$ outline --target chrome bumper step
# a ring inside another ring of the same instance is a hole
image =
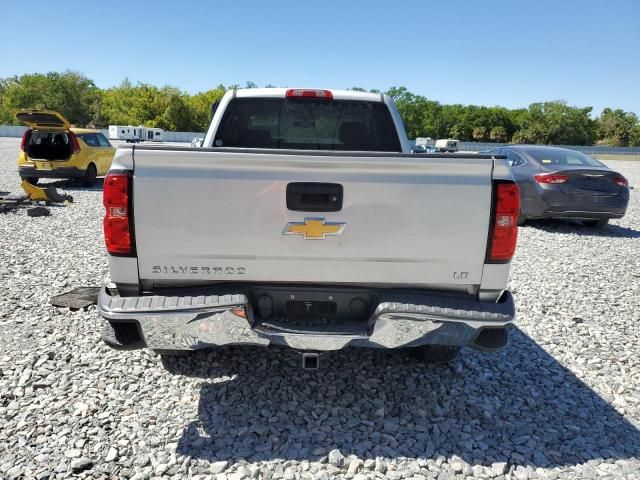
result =
[[[134,297],[120,297],[103,288],[98,299],[98,310],[113,330],[133,322],[138,326],[141,339],[147,347],[154,349],[191,350],[231,344],[267,345],[273,343],[301,350],[326,351],[337,350],[348,346],[382,348],[394,348],[432,344],[461,346],[470,345],[484,328],[500,329],[509,325],[515,317],[515,306],[511,293],[506,291],[497,303],[479,302],[457,297],[430,295],[379,295],[377,307],[366,324],[367,328],[356,332],[337,332],[281,330],[252,323],[249,301],[245,294],[233,293],[222,295],[157,295]],[[105,337],[106,342],[116,347],[112,341],[114,334]]]

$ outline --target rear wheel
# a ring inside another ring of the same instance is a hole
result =
[[[411,354],[420,360],[429,363],[445,363],[454,360],[458,355],[462,347],[453,346],[435,345],[424,345],[426,346],[415,347],[410,349]]]
[[[521,214],[517,217],[516,224],[519,226],[524,226],[527,220],[525,216]]]
[[[584,220],[582,222],[584,226],[592,228],[600,229],[605,228],[609,221],[608,217],[604,219],[600,219]]]
[[[85,186],[93,186],[95,183],[97,176],[97,171],[96,167],[92,162],[87,168],[83,182]]]

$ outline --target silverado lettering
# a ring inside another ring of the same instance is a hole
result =
[[[152,274],[167,274],[171,273],[180,274],[207,275],[236,274],[246,274],[246,267],[230,267],[192,266],[154,265],[152,268]]]

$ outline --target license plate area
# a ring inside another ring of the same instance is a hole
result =
[[[291,331],[323,331],[329,333],[345,332],[346,330],[361,331],[366,330],[368,322],[371,317],[374,303],[374,292],[363,290],[347,290],[339,289],[270,287],[272,288],[253,288],[249,294],[254,318],[257,323],[267,324],[273,327],[285,328]]]
[[[35,168],[38,170],[52,170],[52,167],[50,163],[48,162],[35,162]]]
[[[286,302],[286,317],[293,321],[303,321],[310,322],[335,319],[337,312],[337,306],[336,302],[324,301],[313,301],[309,300],[305,301],[299,301],[291,300]]]
[[[582,176],[581,178],[577,179],[577,187],[587,190],[607,190],[610,182],[608,179],[596,178],[586,176]]]
[[[565,193],[573,195],[592,196],[604,196],[616,195],[619,191],[619,187],[609,178],[603,175],[597,174],[584,174],[576,173],[571,175],[569,182],[560,184],[560,189]]]

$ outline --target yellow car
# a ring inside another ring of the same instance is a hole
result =
[[[87,185],[92,185],[98,176],[105,176],[110,167],[116,149],[100,131],[89,129],[71,128],[70,123],[58,112],[46,110],[18,110],[15,118],[29,126],[22,137],[21,148],[18,160],[19,175],[34,185],[41,178],[81,179]]]

